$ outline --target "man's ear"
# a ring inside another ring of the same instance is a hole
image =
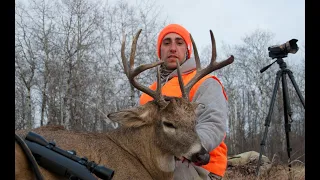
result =
[[[144,118],[145,117],[147,112],[140,114],[140,113],[138,114],[137,108],[132,108],[134,109],[129,109],[116,112],[110,113],[107,116],[110,120],[118,123],[124,126],[129,127],[138,127],[142,126],[146,124],[146,120],[145,122]]]

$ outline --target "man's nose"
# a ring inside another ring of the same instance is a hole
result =
[[[176,52],[177,46],[175,43],[172,43],[170,47],[170,52]]]

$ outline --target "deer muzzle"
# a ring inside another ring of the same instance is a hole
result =
[[[201,146],[201,150],[198,152],[193,154],[192,153],[191,160],[195,165],[199,166],[208,164],[210,159],[210,156],[208,152],[205,148]]]

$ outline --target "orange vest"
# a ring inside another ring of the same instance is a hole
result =
[[[219,146],[214,149],[209,153],[210,155],[210,160],[208,164],[207,165],[203,165],[202,167],[213,173],[222,177],[223,177],[227,166],[227,147],[223,140]],[[167,96],[182,97],[182,95],[177,77],[174,77],[168,81],[162,88],[162,94]],[[194,95],[198,88],[202,83],[205,80],[210,77],[218,81],[222,88],[224,96],[225,96],[226,100],[228,100],[226,93],[222,85],[222,84],[217,77],[210,75],[206,75],[193,86],[190,91],[189,96],[190,101],[192,101]],[[140,98],[140,104],[142,105],[148,102],[153,100],[153,98],[148,95],[144,93],[143,93]],[[186,74],[182,76],[184,84],[186,84],[195,76],[196,72],[197,71],[193,71],[192,73]],[[150,89],[155,90],[156,88],[156,84],[158,83],[154,82],[150,87]]]

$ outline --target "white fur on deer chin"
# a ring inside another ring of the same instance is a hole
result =
[[[202,147],[203,146],[199,143],[196,143],[192,145],[186,154],[185,154],[182,156],[188,159],[191,159],[191,156],[196,153],[200,151]]]
[[[170,155],[165,155],[163,156],[159,156],[156,158],[158,165],[159,168],[164,172],[173,172],[175,168],[175,161],[174,156]]]

